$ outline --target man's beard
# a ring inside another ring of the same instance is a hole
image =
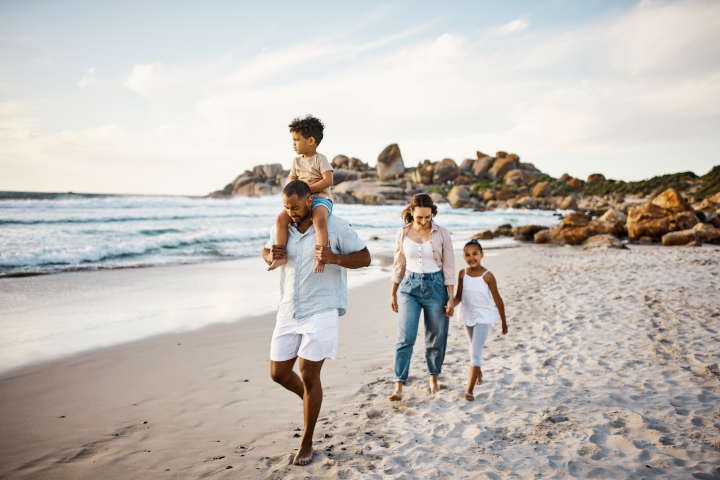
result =
[[[291,217],[292,222],[297,225],[301,223],[310,217],[311,213],[311,210],[306,208],[306,209],[304,213],[299,220],[296,221],[296,220]]]

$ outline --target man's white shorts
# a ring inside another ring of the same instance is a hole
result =
[[[334,309],[297,320],[294,316],[289,318],[278,313],[272,339],[270,357],[272,361],[284,361],[299,357],[311,361],[320,361],[326,359],[334,360],[337,352],[338,338],[339,315],[338,310]]]

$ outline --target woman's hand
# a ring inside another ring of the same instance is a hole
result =
[[[450,298],[446,306],[445,307],[447,316],[452,317],[454,313],[454,308],[456,305],[456,299],[454,298]]]
[[[393,311],[393,312],[398,313],[398,307],[397,298],[397,294],[392,294],[391,297],[391,307]]]

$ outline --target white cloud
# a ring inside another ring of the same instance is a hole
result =
[[[523,17],[514,20],[508,23],[495,27],[490,30],[493,35],[499,36],[503,36],[508,35],[512,33],[526,30],[529,25],[529,21]]]
[[[97,83],[98,81],[95,75],[96,69],[93,67],[88,69],[86,73],[77,83],[78,87],[84,90],[93,84]]]
[[[129,77],[124,84],[125,87],[143,96],[149,97],[155,92],[170,84],[170,80],[163,70],[163,65],[158,62],[153,64],[142,64],[134,65],[133,69]]]

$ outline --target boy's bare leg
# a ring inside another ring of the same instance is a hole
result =
[[[326,207],[319,205],[313,211],[313,223],[316,235],[316,244],[319,246],[329,246],[329,240],[327,228],[327,221],[329,216],[329,212]],[[323,273],[325,269],[325,265],[321,262],[316,260],[316,265],[312,273]]]
[[[288,233],[287,229],[291,222],[291,218],[284,209],[278,216],[276,220],[276,229],[275,244],[278,245],[287,246],[288,237]],[[280,259],[275,259],[267,270],[270,271],[275,269],[287,263],[287,258],[282,258]]]
[[[482,372],[480,367],[471,366],[467,389],[465,395],[465,399],[469,401],[474,400],[474,396],[473,392],[475,384],[479,385],[482,381]]]
[[[304,411],[304,426],[305,426],[300,448],[293,462],[294,465],[306,465],[310,463],[313,457],[312,440],[315,427],[322,403],[323,394],[320,378],[320,373],[324,360],[316,362],[307,360],[300,358],[299,366],[302,378],[302,383],[304,387],[303,403]]]

